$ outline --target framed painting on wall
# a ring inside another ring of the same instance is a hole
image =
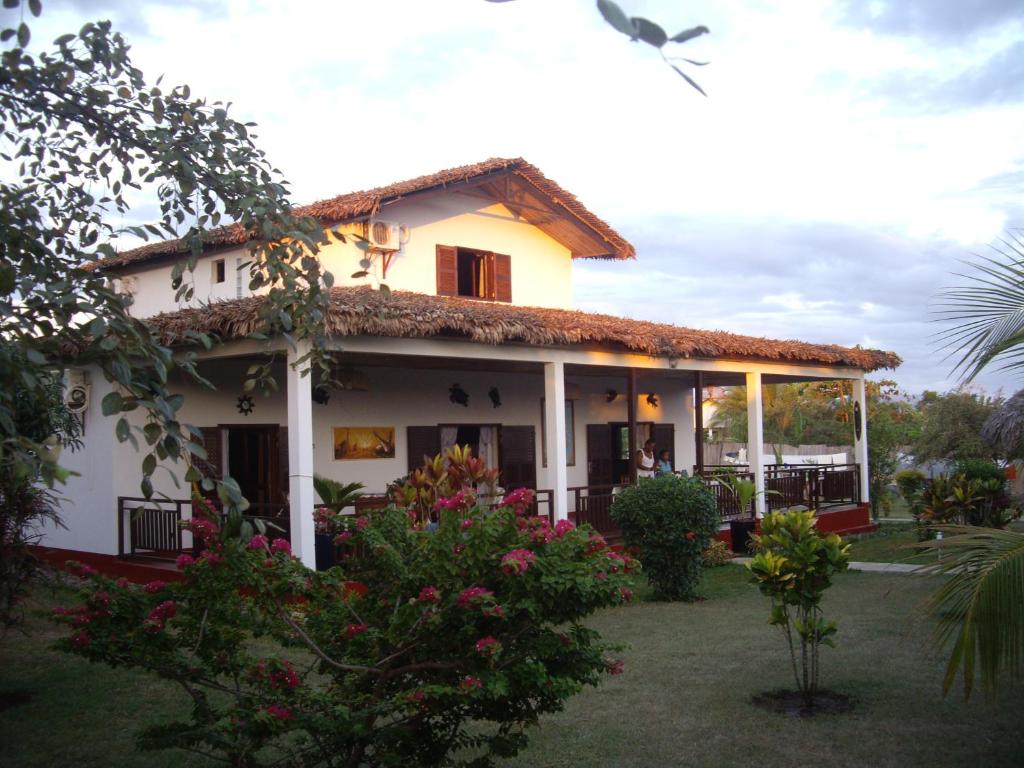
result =
[[[379,459],[390,459],[395,458],[395,427],[334,427],[333,432],[334,460]]]

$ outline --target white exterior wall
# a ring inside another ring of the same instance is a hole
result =
[[[352,278],[366,253],[357,247],[353,238],[346,243],[335,241],[323,248],[319,254],[325,268],[332,273],[338,286],[368,285],[376,287],[385,282],[391,289],[436,294],[436,248],[439,244],[508,254],[511,258],[513,304],[568,309],[572,308],[571,255],[568,249],[526,221],[517,218],[504,206],[466,195],[448,193],[401,201],[387,207],[378,218],[410,226],[410,240],[392,257],[385,279],[382,255],[373,253],[368,277]],[[243,269],[240,293],[237,282],[237,264],[248,262],[249,256],[243,248],[201,257],[193,274],[186,273],[185,280],[192,282],[194,290],[192,305],[250,295],[248,269]],[[172,263],[155,266],[142,265],[130,273],[135,279],[134,313],[141,317],[179,309],[188,304],[175,302],[171,281]],[[213,262],[225,259],[225,282],[213,283]]]

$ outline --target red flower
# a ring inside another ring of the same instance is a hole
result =
[[[472,691],[482,687],[482,683],[480,679],[472,676],[466,676],[460,681],[459,685],[460,689],[466,692]]]
[[[358,517],[355,521],[356,527],[361,530],[366,528],[369,525],[370,521],[368,517]]]
[[[421,690],[417,690],[409,693],[407,697],[409,701],[417,703],[421,703],[426,700],[426,694]]]
[[[176,560],[176,565],[179,570],[184,570],[195,563],[194,557],[186,553],[182,553]]]
[[[212,550],[207,549],[202,552],[199,559],[207,563],[212,567],[222,562],[222,557]]]
[[[346,636],[351,639],[367,631],[368,625],[364,623],[349,623],[346,629]]]
[[[166,582],[159,580],[155,580],[146,584],[145,587],[147,593],[154,594],[165,588],[168,584]]]
[[[80,630],[72,635],[70,641],[73,647],[77,649],[82,649],[88,646],[91,642],[91,638],[86,630]]]
[[[476,652],[484,656],[493,656],[500,652],[502,648],[501,644],[497,639],[492,636],[487,636],[476,641],[475,646]]]
[[[573,522],[567,519],[557,521],[554,529],[556,537],[562,537],[576,528]]]
[[[493,592],[483,587],[477,586],[473,586],[465,589],[461,592],[458,598],[458,606],[464,609],[487,602],[493,597]]]
[[[288,721],[294,719],[294,716],[291,710],[276,704],[271,704],[265,710],[271,717],[283,721]]]
[[[519,575],[526,572],[535,559],[535,555],[532,551],[525,549],[515,549],[505,554],[501,559],[501,569],[507,575]]]
[[[290,663],[284,660],[280,669],[275,670],[270,673],[269,679],[272,687],[280,689],[286,689],[290,690],[296,688],[301,684],[301,680]]]
[[[357,581],[346,581],[343,585],[343,598],[348,599],[354,596],[357,597],[363,597],[370,591],[367,585]]]
[[[518,488],[505,495],[501,502],[501,506],[510,507],[514,509],[515,514],[520,515],[524,514],[532,503],[534,495],[532,490],[527,488]]]
[[[291,554],[291,547],[289,541],[283,538],[276,538],[271,545],[271,551],[275,553],[283,553],[290,556]]]
[[[353,538],[353,533],[350,531],[343,531],[334,538],[334,544],[339,545]]]
[[[268,539],[263,534],[255,534],[250,540],[247,545],[247,548],[251,550],[265,550],[268,546]]]
[[[421,589],[418,597],[418,601],[431,603],[435,604],[439,603],[441,599],[440,594],[434,586],[426,586]]]
[[[105,607],[110,605],[111,599],[110,595],[105,591],[99,591],[94,593],[92,597],[92,601],[101,605]]]
[[[696,535],[694,531],[688,531],[686,534],[686,538],[689,539],[693,539]]]
[[[473,526],[474,522],[473,518],[466,518],[462,520],[461,527],[463,530],[467,530]]]
[[[631,601],[633,598],[634,594],[632,590],[628,588],[624,587],[620,587],[619,591],[619,595],[622,600],[626,602]]]

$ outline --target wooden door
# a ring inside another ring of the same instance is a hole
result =
[[[439,454],[441,450],[440,439],[440,428],[436,426],[408,426],[407,431],[407,468],[410,473],[423,465],[425,458],[430,459]]]
[[[612,429],[610,424],[587,424],[587,482],[590,486],[611,484],[613,480]]]
[[[651,431],[652,438],[655,442],[655,452],[656,462],[660,455],[661,451],[667,449],[669,452],[669,458],[672,464],[673,469],[677,471],[684,468],[676,466],[674,447],[674,425],[670,423],[654,424]]]

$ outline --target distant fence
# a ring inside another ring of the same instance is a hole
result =
[[[805,445],[795,446],[784,444],[779,452],[783,454],[806,456],[811,455],[828,455],[846,452],[845,464],[853,461],[853,447],[849,445],[840,446],[826,445]],[[738,442],[705,443],[704,450],[704,457],[705,465],[715,465],[731,463],[726,460],[727,453],[736,453],[747,448],[747,443]],[[766,442],[763,446],[763,454],[770,462],[775,455],[777,446]]]

